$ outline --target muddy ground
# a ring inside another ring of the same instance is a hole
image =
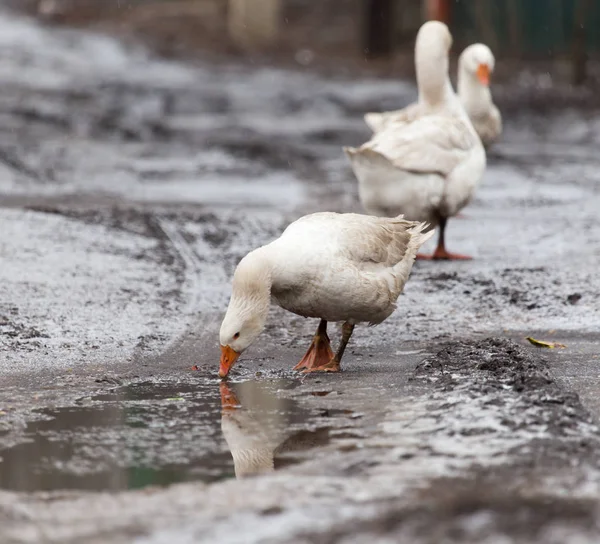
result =
[[[364,78],[343,79],[253,65],[167,62],[105,36],[41,26],[4,13],[0,19],[0,350],[0,539],[4,542],[394,542],[434,543],[599,541],[600,415],[597,333],[599,328],[600,180],[599,170],[600,115],[594,110],[569,107],[542,113],[511,103],[502,140],[491,151],[486,176],[474,202],[449,227],[450,248],[476,257],[469,263],[417,263],[397,312],[379,328],[358,328],[340,375],[296,377],[290,370],[305,349],[316,323],[273,309],[266,332],[240,363],[227,390],[217,380],[219,326],[227,301],[234,264],[249,250],[275,237],[291,219],[315,210],[358,211],[356,185],[340,146],[358,144],[369,136],[361,117],[365,111],[398,107],[416,97],[412,83]],[[567,349],[543,352],[524,341],[526,335],[567,344]],[[260,467],[244,464],[245,453],[260,450]],[[267,472],[253,478],[234,479],[234,472]],[[499,96],[519,95],[521,88],[504,87]]]

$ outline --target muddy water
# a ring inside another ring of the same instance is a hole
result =
[[[320,418],[307,426],[317,415],[303,408],[296,401],[278,398],[277,390],[296,387],[293,380],[256,381],[228,384],[207,380],[196,384],[144,382],[119,388],[110,393],[82,400],[74,406],[40,412],[41,419],[29,424],[21,443],[0,451],[0,488],[21,491],[69,489],[102,490],[118,490],[168,485],[177,482],[196,480],[206,482],[267,472],[299,460],[292,453],[328,442],[326,419]]]

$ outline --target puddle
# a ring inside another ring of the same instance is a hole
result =
[[[305,409],[293,400],[277,397],[277,390],[294,387],[297,382],[290,380],[274,380],[226,384],[208,383],[142,383],[118,388],[111,393],[81,400],[77,406],[39,412],[43,418],[28,425],[23,442],[0,451],[0,488],[17,491],[44,491],[64,489],[111,491],[166,485],[186,481],[212,482],[231,477],[242,477],[274,470],[282,466],[300,461],[294,454],[329,442],[329,431],[326,418],[336,415]]]

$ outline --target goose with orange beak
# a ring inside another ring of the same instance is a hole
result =
[[[499,137],[502,131],[502,120],[498,108],[494,105],[489,87],[490,79],[495,67],[495,60],[490,48],[480,42],[466,48],[462,53],[459,59],[458,74],[458,96],[484,146],[488,147]]]
[[[459,99],[482,143],[487,147],[499,137],[502,131],[502,121],[499,111],[493,102],[490,90],[490,82],[495,66],[495,59],[489,47],[479,42],[466,48],[459,56],[457,86]],[[440,102],[436,105],[428,104],[421,101],[409,105],[402,109],[385,112],[372,112],[365,114],[364,118],[366,123],[374,133],[382,132],[392,124],[400,122],[409,123],[424,115],[443,113],[451,113],[448,107],[448,102]]]
[[[283,308],[300,316],[318,318],[320,322],[309,348],[294,370],[333,372],[340,371],[340,362],[355,325],[361,322],[377,324],[388,318],[395,310],[397,300],[408,278],[419,247],[432,236],[433,232],[426,232],[428,225],[421,222],[406,221],[402,217],[382,218],[364,215],[323,212],[305,216],[292,223],[278,239],[249,253],[238,265],[233,277],[231,298],[220,331],[220,344],[221,354],[219,376],[225,378],[241,354],[256,341],[265,327],[271,301]],[[327,323],[332,322],[343,322],[341,340],[336,353],[332,351],[327,333]]]

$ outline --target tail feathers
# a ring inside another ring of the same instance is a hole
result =
[[[349,160],[351,168],[359,184],[359,194],[361,202],[367,211],[376,215],[382,215],[382,212],[378,209],[382,207],[379,198],[369,204],[368,199],[362,191],[365,190],[367,195],[374,195],[383,188],[389,188],[391,183],[396,184],[399,173],[392,163],[382,154],[366,146],[363,146],[357,149],[353,148],[345,148],[344,150]]]
[[[369,147],[354,148],[350,147],[344,147],[343,149],[347,156],[354,162],[361,164],[380,164],[378,165],[389,167],[391,163],[387,157],[379,152]]]
[[[400,262],[393,267],[394,275],[397,283],[396,288],[397,292],[393,294],[398,297],[402,291],[409,276],[418,251],[422,245],[430,239],[434,234],[434,229],[424,232],[431,226],[425,222],[413,222],[413,227],[408,230],[411,235],[406,251]]]
[[[374,132],[379,132],[383,128],[384,122],[384,115],[380,113],[371,112],[364,115],[364,120],[368,127]]]
[[[351,159],[359,153],[359,149],[353,147],[345,146],[342,148],[345,154]]]
[[[411,238],[409,244],[409,249],[413,244],[415,248],[415,254],[421,246],[434,236],[435,230],[430,228],[430,224],[426,222],[417,222],[414,227],[409,230],[411,234]]]

